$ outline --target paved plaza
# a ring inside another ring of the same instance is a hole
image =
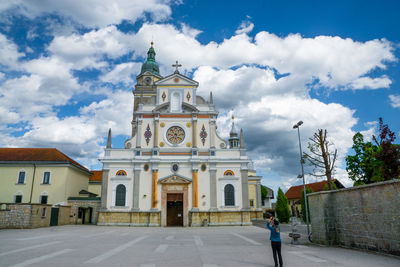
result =
[[[145,267],[168,266],[197,266],[206,267],[229,266],[274,266],[269,239],[269,231],[260,227],[215,227],[193,228],[148,228],[84,226],[68,225],[48,228],[17,230],[0,230],[0,266],[136,266]],[[282,253],[285,266],[400,266],[399,258],[370,253],[356,250],[332,247],[323,247],[310,244],[303,240],[301,245],[291,245],[286,233],[282,232],[283,242]]]

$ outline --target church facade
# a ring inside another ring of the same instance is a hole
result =
[[[143,64],[134,91],[134,107],[131,138],[125,141],[124,148],[112,148],[110,130],[104,157],[100,160],[103,165],[101,197],[102,204],[98,221],[98,225],[165,226],[235,225],[250,225],[253,218],[262,218],[261,203],[260,179],[256,178],[249,156],[247,156],[242,129],[239,134],[233,122],[228,142],[218,135],[216,124],[218,114],[211,93],[208,101],[195,93],[199,83],[179,73],[179,63],[174,64],[175,72],[165,77],[160,75],[158,65],[155,59],[155,51],[152,45],[147,54],[147,59]],[[249,201],[249,174],[255,176],[251,183],[256,182],[254,187],[256,200]],[[256,208],[249,206],[256,201]]]

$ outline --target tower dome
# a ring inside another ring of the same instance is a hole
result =
[[[155,51],[153,47],[153,42],[151,42],[151,46],[148,51],[147,54],[147,59],[143,64],[141,68],[141,74],[146,73],[144,72],[148,71],[156,75],[160,75],[159,72],[159,68],[158,64],[155,59],[155,55],[156,55]]]

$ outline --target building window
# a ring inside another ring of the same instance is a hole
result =
[[[235,204],[235,200],[234,189],[233,185],[229,184],[228,184],[224,187],[225,205],[226,206],[234,206]]]
[[[250,207],[254,207],[254,200],[252,199],[250,199]]]
[[[41,211],[41,217],[46,217],[46,211],[47,211],[46,207],[43,207]]]
[[[20,171],[22,172],[19,172],[18,180],[18,184],[25,184],[25,173],[26,175],[25,171]]]
[[[49,184],[50,182],[50,172],[44,172],[43,180],[43,184]]]
[[[144,166],[144,171],[148,172],[147,171],[149,170],[149,166],[150,165],[146,164]]]
[[[124,185],[120,184],[119,184],[116,189],[116,197],[115,206],[125,206],[126,191],[126,187]]]
[[[224,172],[224,176],[234,176],[234,172],[231,170],[227,170]]]
[[[44,195],[40,196],[40,203],[43,204],[47,204],[48,202],[48,196],[47,195]]]
[[[116,176],[125,176],[128,174],[123,170],[119,170],[118,172],[117,170]]]
[[[22,203],[22,195],[16,195],[15,198],[15,203]]]

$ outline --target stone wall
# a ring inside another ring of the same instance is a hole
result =
[[[241,226],[248,225],[252,225],[251,218],[255,218],[259,217],[262,218],[262,212],[250,211],[209,211],[205,212],[199,211],[191,211],[189,214],[189,226],[212,226],[235,225]]]
[[[14,204],[0,203],[0,229],[9,228],[29,228],[48,227],[50,224],[51,209],[51,205],[43,204]],[[46,211],[43,214],[43,209]]]
[[[348,247],[353,247],[397,255],[400,255],[400,180],[393,180],[384,182],[343,189],[335,191],[328,191],[308,194],[310,209],[313,242],[328,245],[338,245]]]
[[[128,212],[120,211],[122,212],[112,211],[113,212],[107,211],[99,211],[97,225],[110,225],[133,226],[161,226],[161,211],[147,212],[139,212],[141,211]]]
[[[80,224],[81,222],[82,221],[78,219],[78,210],[79,208],[83,208],[87,209],[92,208],[92,219],[91,223],[96,225],[98,221],[99,211],[101,207],[101,199],[97,197],[93,198],[83,197],[71,197],[68,199],[68,203],[71,207],[70,214],[70,223],[73,224]]]
[[[59,225],[63,225],[72,224],[73,222],[71,216],[71,206],[57,206],[59,207],[58,224]]]

